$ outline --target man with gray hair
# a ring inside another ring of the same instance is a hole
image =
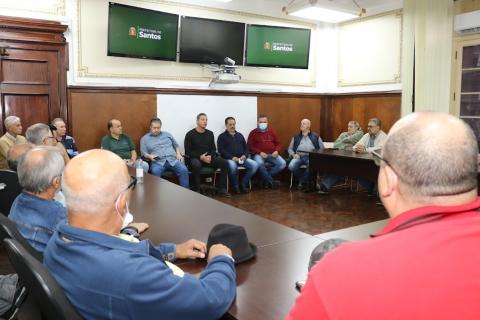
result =
[[[69,159],[67,152],[62,144],[58,142],[52,129],[49,125],[41,123],[37,123],[27,128],[26,134],[26,138],[29,142],[35,146],[53,146],[58,149],[64,160],[65,164],[68,163]]]
[[[6,132],[0,139],[0,169],[8,169],[7,160],[7,152],[13,145],[27,143],[27,140],[21,135],[22,131],[22,127],[20,118],[16,116],[9,116],[5,118],[4,124],[4,128]]]
[[[16,198],[12,205],[9,217],[16,225],[19,231],[32,247],[41,253],[43,253],[47,243],[55,230],[58,224],[66,219],[66,209],[59,203],[53,199],[60,188],[61,177],[64,167],[64,161],[58,150],[53,147],[35,147],[24,155],[20,160],[17,171],[20,185],[24,188],[23,192]]]
[[[378,185],[380,197],[391,218],[385,227],[371,239],[343,244],[323,257],[311,270],[308,280],[287,319],[326,319],[332,316],[339,319],[388,319],[394,317],[400,319],[480,319],[480,268],[480,252],[477,247],[480,242],[480,199],[477,194],[477,169],[478,145],[474,134],[470,127],[460,119],[445,113],[424,112],[411,114],[400,120],[393,126],[385,143],[382,154],[374,153],[378,158],[380,166]]]
[[[368,122],[368,132],[353,146],[353,150],[357,152],[371,152],[375,150],[380,150],[383,146],[387,137],[386,133],[381,130],[381,126],[382,126],[380,118],[371,118]]]
[[[121,228],[128,220],[130,214],[128,206],[131,190],[135,185],[135,181],[131,179],[124,161],[118,156],[108,150],[89,150],[72,159],[65,169],[62,181],[62,188],[65,193],[68,211],[68,224],[62,224],[49,242],[44,257],[44,263],[63,289],[72,305],[76,307],[82,317],[92,319],[159,319],[218,319],[228,310],[235,296],[236,288],[234,263],[230,249],[220,243],[210,247],[205,270],[198,278],[184,272],[169,262],[177,258],[206,258],[206,244],[193,239],[179,245],[165,244],[155,247],[147,240],[117,237]]]
[[[358,121],[353,120],[348,122],[347,131],[340,134],[334,143],[334,148],[341,150],[352,150],[354,145],[359,142],[363,135],[363,132],[359,125]],[[322,177],[322,179],[318,193],[319,194],[328,194],[331,189],[342,177],[337,175],[331,174],[327,174]]]

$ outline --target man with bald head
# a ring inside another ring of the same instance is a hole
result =
[[[135,149],[135,145],[129,135],[123,133],[123,129],[122,125],[120,121],[116,119],[112,119],[107,122],[107,127],[109,131],[109,134],[103,137],[101,141],[101,148],[107,150],[111,151],[116,154],[125,161],[127,165],[133,167],[137,158],[137,154]],[[148,172],[149,168],[148,163],[142,160],[142,167],[145,172]]]
[[[384,229],[368,240],[343,244],[322,258],[311,270],[307,283],[287,319],[397,319],[480,319],[480,268],[480,252],[477,247],[480,242],[480,199],[477,195],[477,162],[478,148],[476,139],[472,131],[462,120],[445,113],[414,113],[398,121],[392,128],[379,157],[380,169],[378,179],[378,186],[380,197],[391,218]]]
[[[309,152],[315,149],[323,150],[324,148],[323,142],[320,136],[316,133],[311,131],[311,121],[308,119],[303,119],[300,124],[300,132],[292,138],[288,148],[288,152],[291,160],[288,166],[289,170],[294,174],[299,184],[299,188],[303,190],[308,190],[309,174]],[[304,164],[307,168],[303,170],[300,167]]]
[[[9,150],[7,154],[7,161],[9,169],[16,172],[20,158],[30,150],[32,149],[32,145],[28,143],[22,143],[24,144],[19,144],[12,146]]]
[[[21,134],[23,129],[22,127],[20,118],[16,116],[9,116],[5,118],[4,125],[4,129],[6,132],[0,139],[0,169],[8,169],[7,158],[7,153],[10,148],[14,145],[27,143],[27,140]]]
[[[207,268],[198,278],[187,274],[167,261],[176,258],[205,257],[206,245],[200,241],[192,240],[180,245],[166,244],[154,248],[148,240],[140,241],[133,238],[118,237],[121,227],[127,223],[129,215],[128,203],[131,190],[135,185],[128,173],[125,163],[117,155],[105,150],[92,150],[80,154],[67,165],[62,180],[62,187],[66,200],[68,212],[68,224],[62,224],[49,243],[44,256],[44,263],[62,287],[70,301],[84,318],[95,319],[193,319],[218,319],[228,310],[236,293],[235,272],[231,250],[221,244],[210,247]]]

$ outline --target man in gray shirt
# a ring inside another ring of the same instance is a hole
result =
[[[152,161],[151,168],[152,175],[161,176],[165,170],[173,171],[178,176],[180,185],[186,188],[189,188],[189,181],[188,170],[183,161],[183,157],[180,152],[178,144],[171,134],[161,130],[162,121],[158,118],[153,118],[150,122],[150,132],[143,136],[140,141],[140,150],[143,157]]]

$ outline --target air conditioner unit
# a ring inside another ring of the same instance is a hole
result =
[[[463,34],[478,33],[480,32],[480,10],[476,10],[478,11],[474,11],[457,15],[455,16],[454,23],[454,28],[455,32]]]

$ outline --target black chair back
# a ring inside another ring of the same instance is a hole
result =
[[[73,307],[65,295],[63,290],[41,262],[35,258],[17,241],[13,239],[5,239],[4,244],[10,261],[22,282],[26,287],[29,295],[33,296],[35,303],[41,311],[42,319],[63,320],[73,320],[82,319],[78,313]]]
[[[22,189],[19,183],[17,173],[13,171],[7,170],[0,170],[0,212],[4,213],[4,214],[8,215],[13,202],[17,196],[21,193]]]
[[[16,227],[14,222],[12,222],[9,218],[4,215],[0,213],[0,240],[2,243],[4,239],[14,239],[20,243],[31,255],[41,262],[43,261],[43,255],[32,247],[27,241],[20,233]]]

